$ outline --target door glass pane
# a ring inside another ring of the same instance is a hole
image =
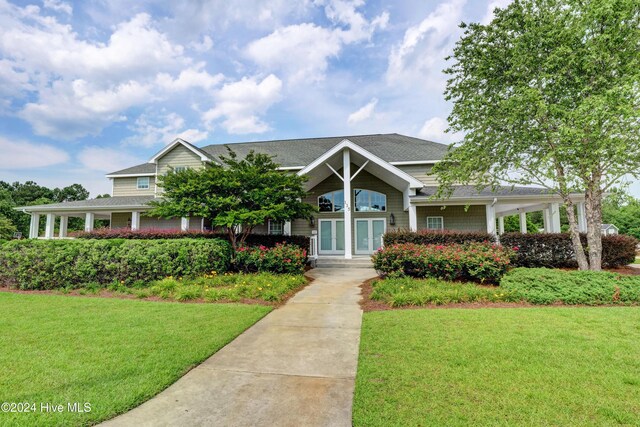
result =
[[[322,221],[322,219],[319,223],[320,233],[320,250],[325,251],[331,251],[332,249],[331,239],[332,235],[331,225],[331,221]]]
[[[369,252],[369,229],[367,220],[356,220],[356,250],[358,251]]]
[[[344,222],[343,220],[339,220],[337,221],[336,222],[336,250],[339,251],[344,251]]]
[[[373,246],[374,251],[378,249],[382,246],[382,236],[384,233],[384,220],[372,220]]]

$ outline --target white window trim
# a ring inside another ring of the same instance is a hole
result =
[[[174,172],[179,172],[188,170],[190,168],[187,166],[176,166],[173,168]]]
[[[151,177],[147,176],[145,177],[138,177],[136,182],[136,186],[137,190],[146,190],[150,189],[151,181]],[[147,182],[146,186],[141,186],[141,180],[145,180],[146,178]]]
[[[356,188],[353,190],[354,204],[354,212],[362,213],[379,212],[387,212],[387,194],[383,193],[373,190],[362,188]],[[371,209],[371,195],[374,193],[384,196],[384,210],[358,210],[357,206],[356,191],[365,191],[369,192],[369,198],[368,205]]]
[[[429,219],[440,219],[441,221],[441,227],[439,228],[440,230],[444,230],[444,217],[442,216],[427,216],[426,221],[426,226],[428,230],[437,230],[439,229],[437,228],[429,228]]]
[[[268,234],[271,235],[284,235],[284,222],[278,221],[268,220]],[[280,226],[280,232],[276,234],[277,233],[272,233],[272,224],[279,224]]]

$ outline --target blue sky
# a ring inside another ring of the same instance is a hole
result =
[[[223,1],[95,0],[73,2],[61,0],[13,1],[0,0],[0,141],[0,181],[33,180],[49,187],[83,183],[93,195],[110,192],[110,184],[103,174],[144,162],[178,135],[196,145],[284,138],[396,132],[450,144],[457,136],[444,133],[450,106],[443,98],[445,58],[460,35],[460,21],[490,21],[494,7],[504,7],[510,0],[405,0],[398,2],[363,0],[263,0]],[[640,184],[632,185],[634,195],[640,195]]]

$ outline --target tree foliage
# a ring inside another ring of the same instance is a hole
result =
[[[627,234],[640,239],[640,199],[635,198],[622,191],[614,191],[605,198],[603,202],[603,222],[613,224],[617,226],[620,234]]]
[[[300,200],[307,195],[304,187],[305,177],[277,170],[278,166],[270,156],[252,151],[244,159],[240,159],[230,149],[228,157],[222,157],[223,165],[214,164],[199,170],[188,169],[180,172],[171,172],[160,178],[160,185],[164,190],[162,200],[152,202],[153,208],[148,215],[168,218],[183,217],[202,217],[210,219],[214,227],[224,228],[235,251],[256,226],[264,224],[268,220],[282,222],[300,218],[308,218],[314,210],[313,206]]]
[[[454,105],[449,119],[450,131],[463,132],[465,136],[434,169],[441,185],[438,197],[448,196],[454,183],[473,183],[482,188],[508,183],[524,185],[539,184],[561,196],[566,206],[573,244],[579,246],[576,217],[570,193],[578,191],[585,194],[589,244],[589,260],[579,254],[580,268],[600,269],[601,248],[600,233],[602,195],[626,174],[640,177],[640,3],[636,0],[516,0],[504,9],[496,9],[494,21],[486,25],[462,23],[464,34],[455,46],[452,66],[445,71],[449,76],[445,95]]]

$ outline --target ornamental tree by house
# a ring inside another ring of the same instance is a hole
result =
[[[160,178],[160,185],[164,190],[162,200],[153,202],[149,215],[167,218],[199,216],[210,219],[213,226],[222,228],[228,234],[234,253],[256,226],[263,224],[268,220],[282,222],[300,218],[308,218],[314,210],[313,206],[300,200],[307,195],[303,185],[307,177],[277,170],[278,164],[274,162],[271,156],[251,151],[244,159],[239,159],[233,151],[229,149],[229,156],[220,158],[224,164],[213,164],[199,170],[188,169],[180,172],[171,172]]]
[[[600,270],[601,266],[601,220],[603,195],[625,175],[640,176],[640,3],[636,0],[516,0],[505,9],[496,9],[493,21],[488,24],[461,24],[465,32],[454,48],[453,65],[444,72],[450,75],[444,96],[453,102],[449,131],[465,133],[464,140],[452,147],[445,159],[434,168],[440,183],[439,197],[449,195],[454,182],[475,183],[479,188],[494,187],[504,182],[523,185],[538,184],[561,196],[567,211],[571,236],[580,269]],[[580,244],[574,205],[569,195],[572,191],[585,194],[588,244],[588,260]]]

